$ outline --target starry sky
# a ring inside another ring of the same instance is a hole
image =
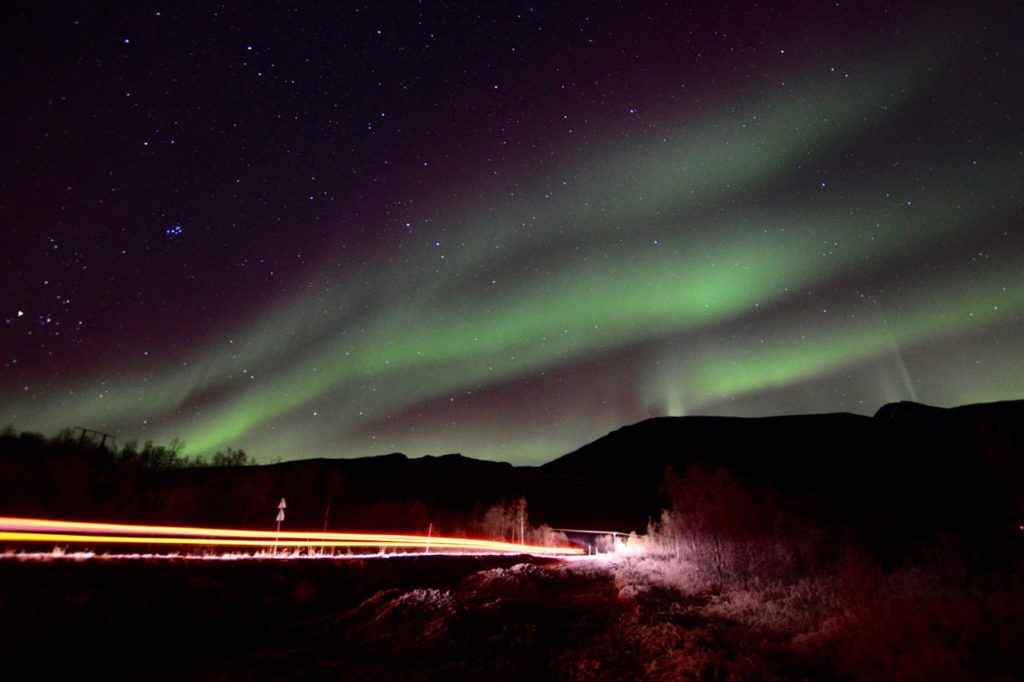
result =
[[[296,3],[4,3],[1,13],[0,184],[0,425],[49,433],[77,425],[140,441],[182,439],[189,455],[240,446],[258,461],[323,456],[449,453],[536,465],[621,426],[652,416],[705,414],[751,416],[839,411],[872,414],[882,403],[908,399],[944,406],[1024,397],[1024,54],[1020,3],[692,2],[661,3],[495,2]]]

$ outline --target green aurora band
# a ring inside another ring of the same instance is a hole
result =
[[[888,397],[951,404],[965,399],[1003,399],[1024,396],[1024,378],[1002,378],[993,392],[968,382],[938,382],[918,354],[939,346],[1003,326],[1013,331],[1024,312],[1024,289],[1016,285],[1024,255],[997,247],[1016,206],[1005,200],[1020,183],[1018,166],[994,156],[965,172],[931,176],[926,189],[912,173],[897,170],[840,194],[821,193],[782,197],[807,168],[865,144],[869,132],[890,126],[932,90],[926,69],[916,65],[890,69],[852,89],[799,79],[778,98],[763,98],[745,112],[685,122],[669,135],[666,125],[625,149],[609,148],[532,179],[512,194],[500,186],[468,192],[479,199],[435,208],[446,228],[444,241],[384,253],[355,272],[328,263],[311,283],[240,328],[209,332],[196,353],[170,360],[158,371],[127,363],[31,403],[0,393],[0,407],[19,428],[47,428],[58,413],[64,421],[157,440],[180,437],[192,454],[241,445],[260,458],[463,451],[470,455],[535,463],[558,455],[626,421],[660,414],[757,413],[756,403],[729,404],[783,391],[786,397],[779,409],[855,408],[855,402],[818,399],[823,385],[849,375],[868,399],[877,374],[898,378],[899,390],[878,392],[869,412]],[[563,414],[526,414],[520,426],[512,406],[503,425],[490,416],[403,428],[402,415],[464,395],[508,387],[590,362],[621,363],[622,380],[639,397],[637,410],[594,410],[569,404],[586,385],[561,394]],[[982,262],[960,262],[936,272],[916,265],[946,258],[951,248],[977,241],[996,247]],[[1022,365],[1021,350],[990,347],[1008,364]],[[877,273],[902,273],[890,287],[869,286]]]

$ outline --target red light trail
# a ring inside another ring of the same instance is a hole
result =
[[[467,553],[472,552],[558,555],[576,555],[585,553],[578,547],[556,547],[511,543],[486,539],[396,534],[301,532],[283,532],[172,526],[124,524],[0,517],[0,542],[35,543],[74,543],[124,545],[140,544],[209,547],[351,548],[387,548]]]

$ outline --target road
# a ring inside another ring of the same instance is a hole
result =
[[[171,548],[223,548],[237,551],[249,549],[287,553],[297,550],[313,551],[329,549],[386,550],[460,554],[471,553],[526,554],[549,556],[566,556],[583,554],[585,549],[569,546],[556,547],[505,542],[487,539],[405,534],[381,534],[377,533],[266,531],[173,526],[122,524],[63,520],[0,517],[0,543],[17,546],[42,544],[87,546],[91,548],[103,546],[157,546]]]

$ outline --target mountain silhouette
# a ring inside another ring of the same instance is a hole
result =
[[[47,451],[44,440],[6,437],[0,445],[0,514],[199,524],[261,529],[272,524],[279,498],[288,498],[286,529],[421,530],[431,523],[450,528],[469,528],[488,506],[526,496],[531,521],[559,528],[594,528],[626,532],[645,530],[667,505],[665,477],[669,468],[679,474],[694,470],[727,472],[755,495],[782,506],[788,514],[808,524],[865,538],[890,537],[895,545],[948,532],[980,541],[1018,531],[1024,512],[1024,400],[941,408],[906,401],[883,406],[871,417],[844,413],[747,418],[698,416],[654,418],[623,427],[539,467],[520,467],[453,454],[412,458],[397,454],[349,459],[306,459],[261,466],[189,468],[144,472],[120,465],[97,449],[79,452],[65,443]]]

